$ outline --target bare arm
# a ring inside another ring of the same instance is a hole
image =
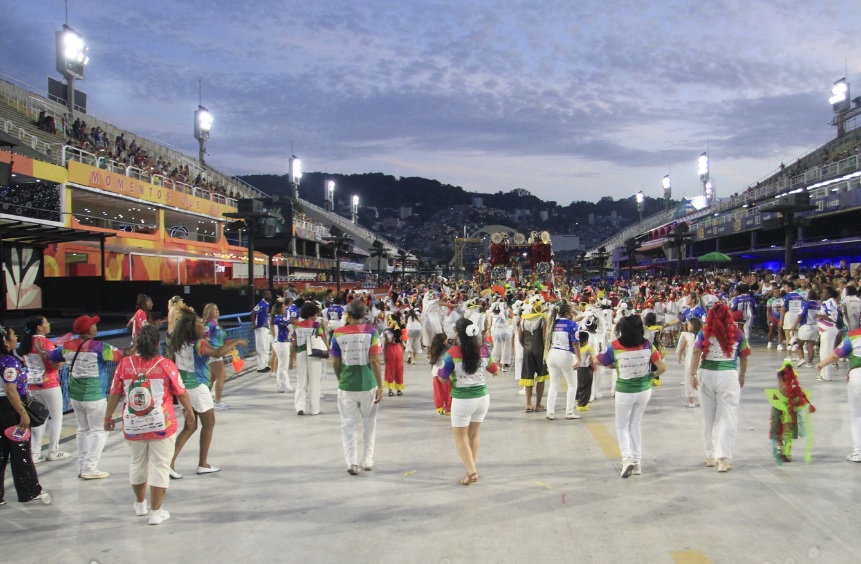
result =
[[[702,353],[702,349],[697,348],[695,347],[693,351],[692,361],[691,366],[691,372],[689,375],[692,385],[693,389],[697,389],[699,385],[697,376],[697,372],[700,362]]]
[[[113,419],[113,414],[119,402],[121,396],[120,394],[110,393],[107,399],[107,404],[105,412],[104,425],[104,431],[110,431],[114,430],[115,426]]]
[[[739,368],[738,372],[739,376],[738,375],[740,387],[744,387],[746,371],[748,364],[748,357],[744,356],[739,359]]]
[[[657,378],[661,376],[666,370],[666,365],[663,359],[659,359],[654,362],[656,369],[652,375],[653,378]]]
[[[382,355],[372,355],[370,361],[371,367],[375,377],[377,385],[374,403],[379,403],[384,395],[382,393],[383,389],[383,382],[381,374],[381,367],[380,356]]]

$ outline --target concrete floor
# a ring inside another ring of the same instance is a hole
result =
[[[325,379],[322,415],[296,417],[290,395],[274,393],[274,377],[252,373],[240,375],[226,385],[225,399],[235,409],[219,413],[210,462],[223,468],[219,474],[196,476],[197,445],[194,438],[182,453],[177,468],[186,477],[172,482],[165,505],[172,519],[157,527],[134,515],[128,478],[128,454],[121,432],[111,433],[100,468],[114,473],[107,481],[78,481],[74,460],[39,464],[40,481],[55,496],[52,507],[17,504],[13,491],[1,511],[3,561],[12,562],[368,562],[458,563],[463,562],[861,562],[858,534],[861,514],[861,465],[843,460],[851,448],[845,381],[818,383],[811,369],[802,369],[803,381],[819,411],[813,417],[816,438],[813,463],[774,464],[767,439],[769,407],[762,388],[772,385],[783,354],[755,345],[742,402],[734,469],[724,475],[704,466],[700,436],[700,411],[684,407],[681,371],[672,352],[664,386],[655,390],[645,415],[643,475],[621,480],[613,427],[613,402],[605,396],[579,421],[546,421],[542,414],[526,414],[511,372],[491,381],[491,408],[481,433],[480,482],[467,488],[456,484],[464,473],[452,440],[449,419],[434,412],[428,365],[407,366],[405,396],[384,398],[378,421],[375,470],[352,477],[344,469],[333,377]],[[557,416],[564,411],[564,394],[558,398]],[[63,447],[74,453],[74,439]]]

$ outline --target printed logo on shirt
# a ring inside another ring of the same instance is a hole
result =
[[[18,376],[18,372],[16,368],[12,367],[8,367],[4,369],[3,378],[6,383],[16,383]]]

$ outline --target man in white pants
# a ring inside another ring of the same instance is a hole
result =
[[[270,355],[270,334],[269,313],[271,294],[267,289],[262,292],[262,298],[254,308],[251,314],[251,320],[254,325],[256,355],[257,357],[257,372],[268,372],[270,369],[269,365]]]
[[[354,300],[347,306],[345,311],[347,323],[333,332],[331,351],[334,372],[338,380],[338,407],[341,419],[342,441],[348,474],[355,475],[359,474],[358,431],[362,424],[364,446],[361,464],[365,471],[372,471],[378,405],[384,395],[380,364],[381,348],[379,335],[373,325],[365,323],[368,308],[359,300]]]

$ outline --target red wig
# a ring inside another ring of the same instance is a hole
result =
[[[728,357],[732,354],[733,344],[737,329],[727,305],[720,301],[709,310],[703,330],[704,337],[702,346],[703,356],[707,356],[710,343],[710,337],[714,336],[718,342],[723,353]]]

